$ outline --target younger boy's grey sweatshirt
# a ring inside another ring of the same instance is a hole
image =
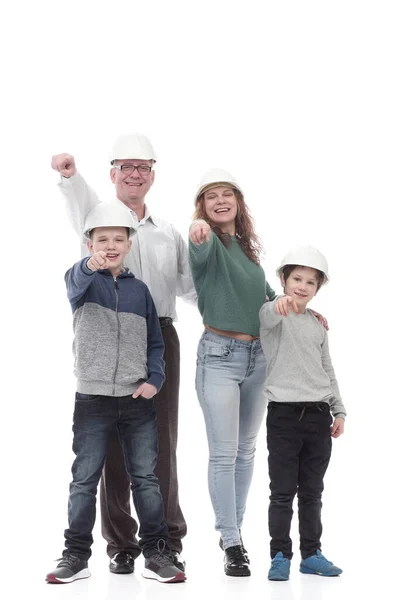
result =
[[[346,411],[341,398],[330,356],[327,331],[318,321],[311,310],[307,309],[305,313],[301,314],[290,311],[287,317],[280,316],[275,310],[276,299],[263,305],[259,312],[260,322],[260,334],[262,346],[267,362],[267,369],[265,385],[265,391],[269,402],[328,402],[333,416],[346,418]]]

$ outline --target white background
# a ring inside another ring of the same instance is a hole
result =
[[[265,597],[292,600],[328,600],[341,595],[382,596],[399,585],[402,527],[400,486],[401,464],[401,225],[403,121],[402,58],[402,7],[400,1],[219,1],[24,1],[2,8],[0,35],[2,66],[1,118],[2,282],[2,455],[0,548],[4,554],[1,583],[8,597],[68,598],[83,597],[99,599],[173,597]],[[203,325],[196,309],[178,301],[182,362],[179,464],[181,503],[190,528],[183,551],[188,565],[188,582],[181,586],[166,586],[140,578],[142,559],[137,560],[136,576],[111,576],[97,521],[90,579],[67,586],[46,586],[44,578],[62,552],[71,461],[71,423],[74,389],[71,316],[62,275],[79,257],[79,244],[67,221],[63,200],[56,187],[58,177],[50,168],[51,155],[64,151],[75,155],[79,170],[103,199],[113,196],[107,160],[110,145],[119,133],[138,130],[149,136],[158,154],[155,183],[147,200],[153,212],[172,221],[186,237],[193,209],[193,196],[204,172],[214,166],[232,171],[242,187],[267,251],[264,262],[268,281],[279,292],[275,270],[283,254],[297,242],[316,244],[329,260],[331,280],[311,305],[329,319],[331,353],[348,414],[345,436],[335,441],[333,457],[325,482],[323,551],[346,572],[332,580],[299,575],[297,524],[293,523],[294,556],[290,583],[272,584],[266,580],[269,563],[267,525],[268,483],[263,425],[242,537],[251,556],[252,577],[242,580],[224,577],[207,487],[207,448],[202,417],[194,390],[195,350]]]

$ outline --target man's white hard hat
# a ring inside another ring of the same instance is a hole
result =
[[[86,218],[84,229],[84,235],[86,238],[90,238],[90,231],[97,227],[122,227],[129,228],[129,237],[133,235],[135,232],[133,225],[133,218],[128,208],[119,201],[114,201],[112,202],[101,202],[91,209]]]
[[[210,187],[221,185],[228,185],[228,186],[236,189],[243,195],[242,189],[241,189],[234,176],[227,171],[217,168],[213,168],[205,173],[199,185],[197,192],[195,196],[195,204],[198,199],[202,193],[203,193]]]
[[[294,265],[303,266],[319,270],[325,275],[324,284],[329,280],[328,264],[327,261],[321,252],[312,246],[298,246],[288,252],[281,261],[281,264],[276,271],[277,276],[280,277],[282,273],[283,269],[286,265]]]
[[[149,139],[145,135],[137,133],[130,134],[125,134],[118,137],[110,153],[109,158],[112,165],[114,160],[134,159],[152,160],[157,161],[156,154]]]

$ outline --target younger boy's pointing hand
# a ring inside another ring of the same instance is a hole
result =
[[[287,316],[291,310],[296,313],[298,312],[298,307],[296,301],[289,296],[283,296],[276,301],[275,309],[277,313],[283,316]]]

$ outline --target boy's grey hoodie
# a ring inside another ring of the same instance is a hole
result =
[[[108,270],[91,271],[87,266],[88,256],[78,262],[65,275],[68,296],[74,316],[73,321],[75,336],[73,347],[75,358],[75,374],[77,378],[77,391],[84,394],[119,396],[132,395],[141,382],[148,382],[160,390],[165,379],[163,354],[164,345],[156,309],[147,286],[127,270],[114,278]]]

